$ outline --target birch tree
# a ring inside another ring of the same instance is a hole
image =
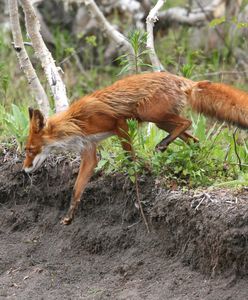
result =
[[[33,48],[37,57],[40,61],[54,98],[55,102],[55,108],[56,112],[64,111],[68,106],[68,99],[66,93],[66,89],[54,60],[51,54],[46,46],[40,33],[40,24],[31,0],[20,0],[24,12],[26,29],[29,37],[31,41],[31,45]],[[47,116],[49,112],[49,104],[47,96],[41,84],[25,49],[19,22],[18,4],[17,0],[9,0],[10,20],[15,49],[18,57],[21,68],[24,72],[28,80],[30,87],[41,110]]]
[[[21,68],[26,76],[27,79],[30,86],[30,89],[35,98],[36,101],[40,109],[44,114],[47,117],[49,113],[49,108],[50,110],[48,98],[45,91],[42,86],[30,60],[26,51],[23,40],[19,20],[19,16],[18,5],[17,0],[9,0],[9,7],[10,21],[12,32],[14,44],[14,48],[16,52],[19,62]]]
[[[56,112],[64,111],[68,106],[68,99],[66,93],[66,89],[64,84],[59,73],[59,71],[50,52],[46,46],[40,33],[40,24],[35,12],[34,8],[30,0],[20,0],[25,16],[25,21],[27,32],[32,42],[32,45],[37,56],[40,61],[46,77],[52,92],[55,102],[55,106]]]
[[[156,54],[154,43],[154,39],[153,28],[155,23],[158,19],[158,12],[162,7],[166,1],[162,0],[159,0],[155,6],[151,10],[146,19],[147,29],[147,49],[149,50],[148,52],[153,68],[153,70],[158,71],[162,71],[165,69],[164,68]]]

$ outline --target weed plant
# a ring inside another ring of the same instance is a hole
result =
[[[100,151],[101,155],[101,159],[97,169],[104,169],[106,173],[113,173],[120,172],[129,176],[132,181],[134,181],[134,175],[147,173],[165,179],[168,185],[184,185],[190,187],[208,186],[212,185],[221,186],[221,185],[232,186],[246,184],[248,177],[246,177],[248,152],[247,144],[242,136],[234,139],[233,132],[234,128],[227,128],[225,124],[215,124],[208,128],[207,121],[204,116],[192,116],[193,124],[193,134],[199,138],[199,143],[193,143],[187,144],[179,139],[172,143],[164,153],[155,152],[155,145],[166,136],[164,132],[152,125],[149,136],[147,133],[147,125],[139,126],[135,120],[129,120],[129,132],[135,152],[136,156],[135,162],[131,161],[128,156],[121,148],[119,140],[115,137],[105,141]]]
[[[9,112],[6,111],[3,105],[0,105],[0,132],[1,136],[9,137],[8,138],[9,142],[10,141],[14,138],[17,144],[17,149],[18,151],[22,151],[28,134],[28,129],[29,121],[27,112],[26,107],[19,107],[15,104],[11,104],[11,111]]]

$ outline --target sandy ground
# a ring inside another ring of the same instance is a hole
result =
[[[201,193],[197,196],[179,191],[167,191],[148,176],[140,178],[141,197],[152,232],[148,234],[134,203],[136,198],[134,187],[127,179],[119,175],[104,177],[97,174],[89,185],[84,196],[85,201],[81,205],[74,222],[68,226],[61,226],[60,221],[67,209],[78,165],[72,164],[65,160],[55,164],[49,162],[31,178],[21,172],[21,159],[10,157],[0,157],[0,299],[114,299],[189,300],[199,299],[212,300],[227,299],[244,300],[248,298],[248,191],[233,192],[222,190],[209,193]]]

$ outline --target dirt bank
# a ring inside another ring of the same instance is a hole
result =
[[[67,209],[78,166],[78,160],[70,161],[61,157],[49,160],[42,169],[30,177],[21,172],[21,158],[12,153],[5,152],[0,158],[0,299],[162,299],[212,299],[248,299],[248,192],[244,190],[237,192],[221,190],[196,194],[192,192],[172,191],[165,190],[158,181],[149,176],[141,177],[139,182],[142,199],[151,228],[151,234],[147,233],[134,203],[136,199],[133,185],[124,177],[119,175],[107,176],[95,175],[84,194],[85,202],[81,205],[75,220],[70,226],[61,226],[60,220]]]

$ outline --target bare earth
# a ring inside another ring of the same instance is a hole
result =
[[[48,161],[42,169],[30,177],[21,172],[21,159],[12,154],[0,154],[0,299],[111,299],[192,300],[196,299],[213,300],[243,300],[248,299],[248,192],[244,190],[237,192],[222,190],[196,194],[179,191],[169,191],[161,187],[158,181],[148,176],[140,178],[140,192],[152,233],[147,233],[145,226],[134,204],[136,199],[134,186],[125,177],[118,175],[105,177],[99,174],[91,181],[84,196],[84,200],[74,222],[68,226],[61,226],[60,221],[68,206],[79,162],[70,163],[62,157],[60,162]]]

